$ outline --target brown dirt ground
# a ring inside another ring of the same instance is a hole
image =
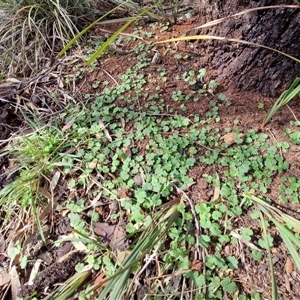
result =
[[[276,98],[263,97],[255,92],[246,92],[235,90],[223,90],[221,81],[217,83],[221,85],[217,92],[224,92],[233,105],[227,107],[221,107],[219,113],[222,122],[217,126],[223,130],[227,127],[232,127],[232,121],[238,119],[240,122],[239,128],[246,132],[251,129],[257,129],[260,125],[266,113],[276,100]],[[167,106],[172,108],[182,114],[179,104],[175,102],[171,99],[171,95],[174,88],[187,92],[189,88],[185,85],[179,86],[177,82],[173,80],[176,84],[172,85],[172,78],[186,70],[192,69],[196,70],[204,66],[199,65],[198,58],[201,53],[193,53],[194,44],[182,42],[177,45],[172,45],[170,53],[163,57],[159,65],[155,65],[154,68],[164,67],[167,71],[168,81],[165,86],[163,92],[163,97]],[[229,253],[240,254],[245,265],[235,272],[235,277],[244,291],[250,293],[254,291],[259,291],[265,299],[271,299],[270,273],[267,256],[260,262],[255,262],[250,258],[250,254],[246,247],[240,244],[235,248],[228,249]],[[295,270],[289,276],[286,272],[286,262],[289,256],[281,241],[280,241],[273,250],[273,256],[279,291],[280,299],[300,299],[300,274]],[[290,109],[285,107],[278,112],[267,127],[266,132],[276,141],[285,141],[286,139],[282,136],[282,132],[289,126],[289,122],[296,119],[291,113],[291,109],[299,120],[300,114],[299,97],[289,103]],[[109,57],[101,62],[101,68],[108,72],[112,77],[117,78],[121,71],[132,66],[132,61],[128,63],[128,55],[116,56]],[[187,22],[172,27],[168,32],[157,32],[156,34],[160,36],[160,40],[183,35],[198,24]],[[198,102],[191,102],[186,104],[187,110],[184,114],[187,116],[192,116],[196,113],[203,114],[209,109],[209,99],[204,99]],[[290,171],[300,176],[300,159],[296,147],[283,156],[291,164]],[[204,174],[212,174],[216,171],[212,168],[203,169],[202,165],[190,171],[190,175],[194,178],[194,181],[199,182]],[[279,196],[276,187],[277,183],[284,174],[280,174],[276,178],[268,196],[276,202]],[[209,187],[204,191],[196,185],[190,189],[189,196],[193,199],[198,199],[200,192],[203,194],[208,193]],[[253,222],[246,214],[242,219],[238,221],[237,228],[242,227],[250,227],[254,230]],[[298,219],[300,216],[300,209],[299,205],[289,204],[284,208]],[[180,63],[172,57],[177,53],[183,54],[190,54],[190,60]],[[209,66],[205,66],[208,72],[208,79],[214,79],[214,70],[209,69]],[[158,51],[162,54],[165,49],[166,45],[158,45]],[[128,50],[135,47],[135,42],[125,46]],[[264,109],[258,109],[258,103],[264,103]],[[84,92],[92,92],[88,85],[84,86],[88,89]],[[155,86],[153,86],[153,93],[155,93]],[[219,175],[223,170],[218,170]],[[260,230],[256,225],[256,230]],[[149,92],[151,95],[151,87]]]
[[[224,132],[226,127],[232,127],[232,121],[236,119],[240,120],[238,127],[244,131],[259,127],[266,113],[276,99],[263,97],[255,92],[246,92],[235,90],[224,90],[220,81],[218,92],[223,92],[232,103],[230,107],[221,107],[219,113],[222,121],[216,125]],[[207,66],[200,66],[198,58],[202,50],[193,51],[194,43],[182,42],[177,45],[171,44],[171,51],[166,55],[161,57],[160,64],[154,64],[153,69],[161,67],[166,68],[168,80],[163,88],[162,95],[168,107],[172,108],[179,113],[183,113],[178,104],[170,99],[174,87],[188,93],[189,89],[186,85],[179,86],[173,78],[184,70],[206,68],[208,72],[207,78],[214,79],[214,71]],[[269,268],[267,257],[259,262],[254,262],[246,246],[241,243],[226,249],[227,255],[232,253],[241,255],[242,266],[233,275],[243,292],[249,293],[256,291],[262,293],[264,299],[271,299],[271,292]],[[94,94],[102,91],[92,88],[92,84],[100,78],[112,82],[112,78],[118,80],[118,76],[134,64],[134,59],[129,62],[128,57],[135,58],[132,53],[115,55],[107,55],[98,60],[98,65],[94,72],[85,74],[85,78],[77,83],[79,94],[83,95],[87,93]],[[71,250],[70,245],[65,244],[60,247],[47,250],[52,256],[48,267],[45,266],[44,271],[36,282],[34,288],[40,291],[44,289],[46,280],[47,285],[62,282],[74,273],[74,266],[80,259],[80,255],[75,252],[66,257],[63,256]],[[286,271],[286,264],[289,256],[279,236],[272,251],[279,290],[280,299],[300,299],[300,277],[298,271],[294,268],[291,273]],[[290,109],[285,107],[279,111],[267,127],[266,132],[275,140],[285,140],[281,133],[288,127],[291,120],[295,120],[291,112],[300,120],[300,113],[299,98],[295,98],[289,105]],[[1,140],[7,139],[20,125],[22,121],[22,116],[14,111],[9,103],[1,104],[0,124]],[[201,182],[202,174],[212,174],[216,171],[209,167],[198,166],[190,171],[190,175],[194,178],[196,185],[192,186],[188,192],[191,199],[196,200],[202,194],[210,193],[211,187]],[[67,234],[70,230],[67,218],[55,213],[49,224],[56,224],[49,232],[47,239],[54,241],[59,234]],[[169,31],[163,32],[159,30],[153,33],[163,39],[182,35],[198,25],[199,19],[194,22],[188,21],[171,27]],[[209,97],[204,97],[201,101],[187,103],[186,116],[191,116],[196,113],[203,114],[209,109]],[[290,171],[300,176],[300,162],[299,149],[295,147],[283,156],[291,165]],[[8,182],[5,176],[9,167],[9,161],[0,159],[0,187],[3,188]],[[261,231],[248,215],[243,215],[243,218],[236,221],[237,229],[241,226],[250,227],[254,230]],[[300,208],[298,204],[289,204],[284,206],[284,210],[299,218],[300,214]],[[103,36],[103,29],[114,32],[115,26],[97,27],[90,36]],[[0,244],[0,266],[10,263],[7,256],[3,255],[6,249]],[[69,196],[66,187],[66,179],[60,179],[61,189],[60,195],[65,199]],[[181,62],[174,59],[175,53],[190,54],[190,60]],[[276,182],[270,192],[269,197],[277,202]],[[138,42],[130,42],[121,50],[132,50]],[[85,191],[75,191],[76,197],[86,197]],[[158,45],[157,49],[161,54],[166,50],[166,45]],[[22,284],[27,282],[29,274],[23,274]],[[148,93],[155,92],[155,86],[149,85]],[[147,24],[143,24],[145,31],[153,31]],[[99,213],[107,214],[105,208],[99,208]],[[260,102],[264,103],[264,109],[257,109]],[[2,295],[5,291],[4,286],[0,286],[0,295],[2,287]],[[1,235],[3,246],[3,240],[7,232]],[[126,33],[131,33],[133,28],[129,28]],[[63,272],[52,272],[62,268]],[[37,259],[38,255],[33,255],[33,260]],[[26,295],[26,287],[22,291]],[[280,179],[281,173],[276,180]],[[56,278],[52,278],[54,273]]]

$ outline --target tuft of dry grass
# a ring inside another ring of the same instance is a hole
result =
[[[20,1],[12,0],[0,0],[0,56],[3,58],[0,63],[0,73],[7,78],[12,77],[31,77],[44,67],[42,62],[53,57],[88,23],[96,19],[101,15],[105,14],[118,5],[118,1],[71,0],[67,1],[65,0],[61,1],[47,0],[41,2],[33,0],[24,0]],[[126,13],[123,7],[122,14]]]

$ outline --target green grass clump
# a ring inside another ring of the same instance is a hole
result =
[[[287,90],[283,92],[271,108],[266,116],[263,121],[260,127],[260,130],[264,130],[263,129],[266,125],[277,112],[280,109],[286,105],[296,96],[300,94],[300,78],[296,78]]]

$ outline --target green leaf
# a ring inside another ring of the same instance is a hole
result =
[[[179,205],[178,203],[177,209],[183,216],[185,213],[185,207],[184,203],[180,203]]]
[[[259,110],[260,109],[264,108],[264,103],[260,102],[258,105]]]
[[[217,223],[211,223],[210,227],[209,227],[211,234],[215,236],[219,236],[223,234],[222,233],[220,229],[220,225]]]
[[[21,269],[25,269],[27,265],[28,261],[28,257],[27,256],[23,256],[21,260],[20,265]]]
[[[202,68],[201,68],[198,73],[199,79],[204,77],[206,73],[206,69]]]
[[[253,292],[251,295],[251,300],[261,300],[261,297],[259,293],[257,292]]]
[[[216,254],[209,256],[206,257],[206,266],[211,269],[214,269],[216,267],[221,269],[222,270],[226,270],[228,268],[226,263],[225,260],[218,255]]]
[[[14,260],[15,257],[21,253],[21,247],[19,246],[14,246],[16,247],[9,248],[8,255],[11,259],[12,260]]]
[[[209,236],[202,234],[201,233],[199,240],[199,245],[204,248],[207,248],[209,245],[210,240],[211,240]]]
[[[222,93],[221,93],[218,95],[218,99],[222,101],[226,100],[226,95]]]
[[[184,256],[183,258],[181,255],[180,259],[180,263],[179,261],[178,266],[181,269],[185,269],[185,270],[189,269],[189,260],[188,256]]]
[[[235,282],[234,281],[233,283],[229,277],[225,277],[221,282],[222,287],[225,292],[232,293],[236,292],[237,288],[237,286]]]
[[[292,142],[297,145],[300,144],[300,131],[295,131],[297,132],[294,132],[289,135],[291,139]]]
[[[215,210],[214,212],[213,210],[212,217],[214,220],[220,220],[222,217],[222,213],[219,211]]]
[[[200,288],[204,286],[206,282],[205,280],[205,276],[202,274],[198,276],[195,275],[193,279],[195,283],[197,286],[198,287]]]
[[[254,210],[250,213],[250,217],[254,220],[255,220],[259,218],[259,214],[258,210]]]
[[[137,202],[142,203],[146,201],[147,195],[146,191],[145,191],[141,189],[137,189],[139,190],[135,190],[134,193],[135,199],[136,197]]]
[[[249,241],[250,241],[253,234],[253,231],[249,228],[243,228],[241,231],[241,236],[242,236],[244,240]]]
[[[267,237],[263,233],[262,237],[263,235],[262,239],[259,239],[258,242],[259,246],[264,249],[270,249],[268,248],[273,247],[273,239],[271,235],[269,234],[267,234]],[[266,238],[269,240],[267,242]]]
[[[77,265],[76,263],[75,269],[78,273],[79,272],[83,270],[85,266],[83,263],[78,263]]]
[[[223,196],[230,196],[232,193],[232,189],[226,185],[223,185],[220,191],[220,194]]]
[[[229,262],[229,267],[232,269],[237,269],[238,267],[238,261],[234,256],[230,256],[225,259]]]

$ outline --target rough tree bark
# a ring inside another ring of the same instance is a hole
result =
[[[272,51],[245,45],[228,42],[209,41],[202,41],[198,44],[200,48],[199,53],[203,53],[203,48],[205,49],[206,55],[198,57],[203,65],[213,69],[213,75],[217,81],[226,87],[232,87],[239,90],[260,92],[263,96],[276,96],[294,80],[296,76],[300,76],[300,64],[290,59]],[[300,9],[285,8],[279,9],[271,9],[252,12],[239,17],[229,19],[222,23],[208,29],[202,29],[198,34],[210,34],[230,38],[242,39],[248,41],[268,46],[289,54],[299,59],[300,57]],[[228,1],[216,0],[200,0],[202,9],[203,17],[200,21],[202,23],[234,14],[250,8],[274,5],[292,4],[296,4],[295,1],[285,0],[232,0]]]

